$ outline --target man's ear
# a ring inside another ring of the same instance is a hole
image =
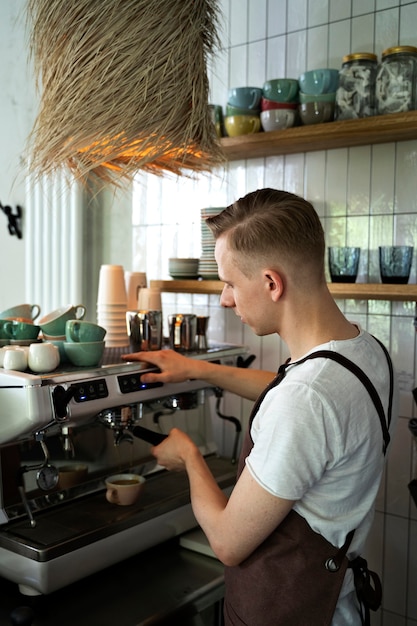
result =
[[[269,269],[264,271],[264,277],[266,286],[269,291],[271,297],[273,301],[278,301],[282,294],[284,290],[284,284],[282,276],[275,270]]]

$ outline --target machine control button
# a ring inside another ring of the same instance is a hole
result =
[[[134,374],[123,375],[117,377],[121,393],[125,394],[134,392],[144,390],[155,388],[163,386],[163,383],[145,383],[141,381],[141,376],[136,373]]]
[[[72,387],[74,388],[74,400],[79,403],[89,401],[96,400],[101,398],[105,398],[109,396],[107,385],[104,379],[89,381],[82,383],[73,383]]]

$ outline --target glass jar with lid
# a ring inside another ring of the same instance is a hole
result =
[[[340,120],[358,118],[371,116],[375,114],[375,86],[377,71],[377,57],[375,54],[366,52],[358,52],[344,56],[342,62],[342,68],[340,72],[339,85],[336,95],[335,119]]]
[[[377,74],[376,89],[377,111],[380,114],[395,113],[416,109],[417,71],[417,48],[412,46],[397,46],[385,49],[381,57],[381,63]]]

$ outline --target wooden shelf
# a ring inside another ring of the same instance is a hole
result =
[[[379,300],[396,301],[406,301],[417,302],[417,285],[402,285],[381,284],[349,283],[329,283],[329,290],[335,299]],[[218,295],[222,292],[223,285],[222,281],[210,280],[151,280],[150,287],[161,289],[161,292],[198,294]]]
[[[263,132],[235,137],[224,137],[220,141],[227,159],[232,160],[255,158],[322,150],[408,140],[417,139],[417,110],[403,113],[383,115],[365,118],[290,128],[282,131]]]

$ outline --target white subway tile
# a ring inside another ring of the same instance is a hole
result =
[[[261,39],[266,39],[267,35],[267,0],[249,0],[248,28],[249,30],[248,35],[250,43]]]
[[[352,16],[356,16],[372,12],[373,13],[375,9],[375,0],[352,0]]]
[[[273,0],[268,3],[268,14],[267,18],[268,22],[268,37],[273,37],[277,35],[281,35],[286,33],[287,23],[287,0]]]
[[[307,33],[307,57],[306,70],[325,68],[328,67],[328,50],[329,28],[328,24],[324,24],[313,28],[310,28]]]
[[[309,1],[308,6],[308,26],[309,28],[325,24],[327,24],[329,20],[329,0],[314,0],[314,2]]]
[[[351,52],[373,52],[374,28],[374,13],[369,13],[353,19],[352,20]]]
[[[287,26],[288,32],[304,29],[307,27],[307,0],[292,0],[288,3]]]

